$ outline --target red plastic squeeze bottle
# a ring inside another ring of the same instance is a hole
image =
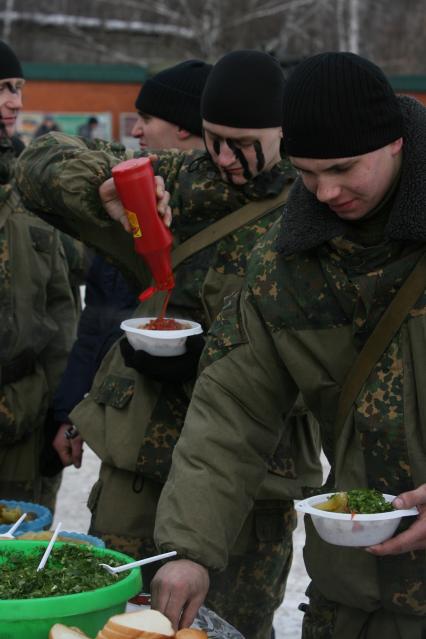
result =
[[[143,301],[149,298],[157,291],[171,290],[174,286],[174,280],[171,263],[172,234],[164,224],[159,215],[157,209],[154,174],[151,162],[148,158],[138,158],[121,162],[112,169],[112,174],[117,191],[125,209],[133,234],[135,251],[143,257],[153,276],[156,286],[150,286],[140,294],[139,299]]]

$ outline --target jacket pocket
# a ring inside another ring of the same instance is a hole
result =
[[[292,533],[297,523],[297,519],[292,500],[283,500],[261,499],[256,501],[253,508],[246,519],[230,552],[231,556],[251,555],[259,558],[263,556],[269,561],[279,557],[282,552],[287,552],[291,547]]]
[[[79,429],[84,439],[102,461],[115,468],[132,472],[135,470],[138,452],[146,429],[145,423],[150,412],[150,399],[144,386],[144,379],[135,372],[135,379],[123,371],[123,375],[111,372],[102,376],[102,380],[99,385],[94,386],[89,394],[71,413],[70,417]]]
[[[297,519],[292,500],[284,501],[265,500],[265,501],[256,501],[254,511],[256,537],[260,542],[269,543],[277,543],[281,542],[286,538],[291,538],[292,533],[295,528],[297,523]]]
[[[121,409],[125,407],[133,396],[135,385],[132,379],[127,378],[112,374],[108,374],[99,387],[95,391],[93,396],[95,401],[99,404],[103,404],[117,409]]]
[[[282,430],[282,435],[274,452],[268,460],[268,471],[273,474],[289,480],[304,480],[306,486],[322,486],[322,466],[320,458],[321,448],[319,426],[312,414],[308,412],[299,395],[299,397],[295,405],[285,420],[285,426]]]
[[[53,236],[52,231],[38,227],[34,226],[30,226],[29,229],[31,239],[33,247],[36,251],[43,253],[50,253],[52,249]]]

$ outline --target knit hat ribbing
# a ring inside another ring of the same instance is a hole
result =
[[[10,46],[3,41],[0,41],[0,79],[11,78],[23,78],[24,76],[22,68],[20,63],[16,55],[10,47]]]
[[[224,55],[214,66],[206,83],[201,102],[201,117],[210,123],[239,128],[268,128],[282,125],[282,102],[284,83],[284,77],[283,72],[277,60],[270,55],[256,50],[239,50]]]
[[[135,106],[137,110],[173,123],[196,135],[201,136],[202,132],[200,109],[200,99],[207,78],[212,66],[199,60],[191,59],[157,73],[154,77],[150,78],[144,83],[136,100]]]
[[[303,158],[326,159],[357,156],[379,149],[394,141],[403,135],[402,115],[396,95],[382,70],[370,61],[355,54],[344,52],[326,52],[305,59],[292,73],[284,88],[283,123],[285,152],[289,155]]]

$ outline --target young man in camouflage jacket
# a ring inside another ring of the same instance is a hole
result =
[[[90,389],[101,361],[112,345],[123,334],[119,327],[122,321],[129,318],[138,304],[137,288],[126,279],[110,260],[95,254],[86,278],[85,305],[79,321],[76,340],[68,359],[67,366],[54,398],[55,417],[60,425],[53,444],[65,466],[72,464],[80,468],[83,450],[82,440],[70,426],[69,414]],[[164,149],[175,148],[183,150],[204,148],[201,133],[200,98],[211,66],[199,60],[188,60],[162,71],[145,81],[135,102],[138,116],[131,134],[139,140],[139,148]],[[66,439],[64,435],[68,431],[76,436]],[[107,514],[103,508],[104,521]]]
[[[355,359],[402,284],[426,252],[425,183],[426,108],[409,97],[397,98],[382,71],[369,61],[350,53],[323,53],[304,61],[291,76],[284,90],[284,139],[287,153],[300,174],[288,200],[286,212],[254,250],[242,291],[231,299],[212,328],[204,353],[204,372],[199,376],[157,513],[156,540],[162,550],[174,548],[187,560],[168,563],[159,570],[152,586],[154,604],[175,622],[180,610],[199,600],[208,569],[226,566],[228,551],[265,475],[264,459],[272,452],[286,425],[280,419],[290,410],[298,391],[320,424],[322,440],[334,472],[336,491],[367,487],[399,496],[394,503],[396,509],[418,505],[420,516],[404,522],[394,538],[367,550],[337,546],[323,542],[306,516],[305,562],[312,581],[303,629],[303,639],[372,639],[380,635],[390,639],[421,639],[426,634],[426,410],[424,384],[426,373],[426,294],[423,290],[368,373],[353,403],[335,425],[340,393]]]
[[[25,209],[14,183],[16,155],[11,138],[15,131],[17,114],[22,107],[23,72],[17,57],[6,43],[0,42],[0,275],[2,319],[0,337],[0,498],[45,502],[45,485],[48,489],[47,505],[53,506],[55,496],[50,487],[50,480],[43,481],[43,470],[40,463],[45,434],[46,419],[54,391],[66,362],[67,355],[74,338],[76,315],[63,248],[57,232]]]
[[[168,310],[169,316],[195,319],[207,330],[222,305],[225,295],[240,288],[250,250],[280,215],[282,207],[275,200],[295,178],[288,161],[280,159],[283,76],[279,65],[269,56],[252,50],[230,54],[217,63],[210,75],[203,95],[204,135],[208,154],[199,151],[182,153],[159,152],[154,171],[163,178],[171,195],[172,229],[177,245],[249,202],[264,201],[266,213],[186,259],[175,271],[176,283]],[[140,557],[154,552],[153,529],[157,502],[169,471],[173,449],[180,434],[192,390],[196,359],[189,354],[187,368],[178,367],[178,360],[167,363],[167,370],[158,370],[161,358],[133,358],[125,339],[106,356],[88,397],[72,412],[72,419],[103,461],[99,482],[93,488],[89,504],[93,511],[92,533],[101,534],[108,544]],[[291,497],[301,491],[302,479],[312,485],[318,484],[321,475],[314,431],[304,415],[293,418],[295,436],[282,439],[268,461],[269,474],[230,551],[226,571],[213,574],[207,604],[241,631],[247,638],[269,639],[273,613],[282,600],[292,552],[291,538],[295,520]],[[25,197],[41,210],[62,211],[67,217],[61,221],[103,251],[110,253],[121,268],[139,276],[140,285],[146,286],[146,274],[134,252],[130,235],[120,234],[102,208],[95,189],[109,176],[112,165],[130,156],[120,147],[97,142],[90,146],[57,134],[27,150],[21,161],[20,184]],[[159,294],[138,308],[135,316],[156,316],[164,299]],[[298,466],[298,456],[303,457],[304,466]],[[144,573],[148,587],[150,573]]]

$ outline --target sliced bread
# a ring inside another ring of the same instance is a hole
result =
[[[89,639],[87,635],[78,628],[74,627],[69,627],[63,624],[57,623],[52,626],[50,630],[48,635],[49,639]]]
[[[135,639],[139,637],[146,639],[163,639],[175,636],[174,630],[168,618],[158,611],[150,609],[140,611],[125,613],[111,617],[105,626],[104,630],[114,631],[114,636],[107,639],[120,639],[115,634],[116,632],[124,639]]]

